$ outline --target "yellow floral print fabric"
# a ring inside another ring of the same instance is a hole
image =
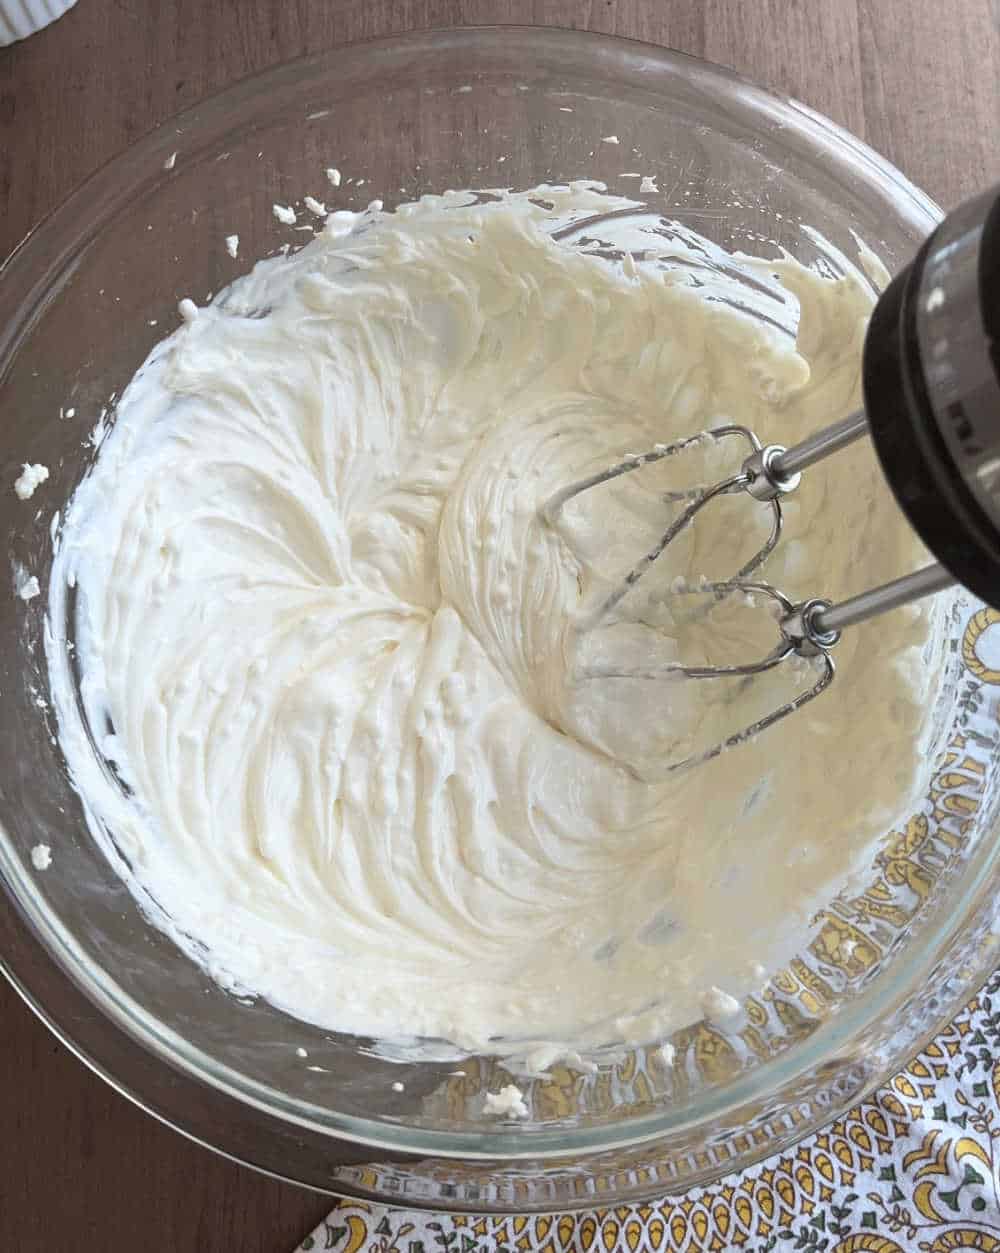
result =
[[[298,1253],[710,1253],[744,1250],[749,1253],[1000,1253],[1000,971],[932,1044],[887,1084],[841,1118],[789,1151],[711,1186],[657,1202],[567,1215],[490,1217],[412,1212],[344,1200],[299,1247]]]

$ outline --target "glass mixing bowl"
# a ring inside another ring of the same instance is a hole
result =
[[[996,960],[996,694],[1000,687],[997,615],[962,602],[951,620],[952,700],[939,712],[947,746],[923,807],[879,849],[865,887],[823,908],[799,957],[778,973],[729,1034],[703,1022],[676,1035],[672,1069],[655,1047],[617,1055],[590,1076],[563,1069],[527,1085],[532,1118],[516,1127],[482,1121],[482,1091],[508,1079],[496,1058],[399,1065],[375,1054],[368,1042],[309,1027],[264,1003],[227,994],[146,920],[89,835],[45,706],[44,617],[53,521],[95,454],[89,433],[155,342],[175,324],[178,298],[204,299],[281,241],[306,238],[277,229],[270,206],[310,193],[356,209],[377,195],[389,206],[430,190],[599,177],[616,193],[636,194],[635,170],[659,177],[658,209],[730,249],[782,246],[807,263],[831,259],[803,223],[852,256],[861,237],[894,269],[908,259],[939,216],[933,204],[866,146],[797,103],[775,98],[722,69],[641,44],[550,29],[484,28],[426,33],[356,46],[278,68],[244,83],[167,123],[96,175],[20,246],[4,267],[0,293],[0,399],[3,415],[1,514],[9,564],[38,575],[44,595],[0,598],[0,869],[7,898],[0,936],[7,976],[69,1047],[127,1096],[197,1140],[266,1171],[328,1191],[441,1207],[525,1211],[613,1204],[702,1183],[783,1147],[854,1102],[937,1028]],[[43,460],[52,477],[29,503],[9,489],[21,462]],[[35,871],[30,850],[41,841],[52,847],[52,867]],[[346,179],[335,194],[324,182],[324,168],[337,165]],[[234,266],[222,241],[238,233],[241,262]]]

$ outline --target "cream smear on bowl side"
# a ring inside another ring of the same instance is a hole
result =
[[[716,476],[726,465],[714,447],[578,499],[558,527],[544,524],[538,509],[560,487],[632,452],[733,419],[787,444],[858,405],[860,349],[874,290],[853,266],[834,279],[786,259],[734,258],[589,182],[522,192],[450,193],[386,212],[336,213],[301,252],[261,262],[202,309],[185,301],[184,324],[154,349],[121,398],[114,423],[65,515],[50,586],[48,656],[61,742],[92,829],[152,919],[220,980],[324,1027],[398,1042],[423,1037],[478,1051],[578,1050],[653,1039],[733,1004],[799,943],[817,903],[830,898],[923,789],[936,670],[921,661],[939,629],[932,607],[914,607],[844,636],[831,693],[754,742],[691,771],[669,774],[666,764],[777,701],[776,689],[586,676],[643,659],[745,656],[773,639],[773,621],[738,604],[704,630],[679,608],[671,583],[733,573],[767,525],[749,501],[725,502],[687,535],[614,620],[581,634],[584,613],[664,528],[663,490]],[[840,596],[897,575],[918,562],[921,549],[899,517],[869,449],[861,446],[809,472],[765,576],[791,595]],[[71,587],[84,723],[61,628]],[[614,246],[595,253],[587,220],[619,210]],[[756,291],[771,320],[748,315]]]

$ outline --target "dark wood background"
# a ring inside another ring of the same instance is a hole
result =
[[[149,129],[204,96],[271,64],[348,41],[415,28],[497,22],[539,23],[594,29],[669,45],[736,68],[767,86],[791,93],[866,139],[946,207],[1000,176],[1000,0],[539,0],[123,0],[82,0],[63,20],[25,42],[0,51],[0,255],[4,255],[78,182]],[[138,1111],[83,1068],[41,1027],[5,985],[0,988],[0,1249],[20,1253],[61,1249],[281,1253],[291,1249],[328,1208],[324,1198],[259,1176],[198,1148]]]

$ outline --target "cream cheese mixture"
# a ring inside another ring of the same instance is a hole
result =
[[[737,419],[786,444],[858,405],[860,348],[874,291],[859,271],[732,257],[591,183],[519,193],[450,193],[390,212],[334,213],[304,250],[262,262],[204,308],[185,307],[185,324],[154,350],[121,399],[114,424],[68,510],[51,583],[49,661],[62,742],[92,828],[152,918],[225,984],[327,1027],[392,1040],[432,1036],[469,1049],[548,1041],[571,1049],[656,1038],[707,1013],[722,1019],[806,934],[812,910],[865,864],[878,837],[907,815],[925,777],[935,620],[928,606],[906,609],[844,636],[833,690],[759,739],[693,770],[669,774],[670,762],[738,727],[812,677],[807,667],[747,686],[628,676],[648,662],[757,655],[777,638],[766,611],[733,602],[703,619],[680,587],[732,573],[760,541],[768,516],[749,500],[725,501],[674,547],[613,618],[582,632],[587,613],[672,517],[663,489],[707,481],[743,454],[709,445],[580,497],[550,526],[538,511],[566,483],[664,441]],[[765,574],[790,595],[838,597],[906,572],[920,557],[866,446],[814,468],[787,512],[785,538]],[[60,633],[72,589],[75,661]],[[617,210],[606,229],[587,220]]]

